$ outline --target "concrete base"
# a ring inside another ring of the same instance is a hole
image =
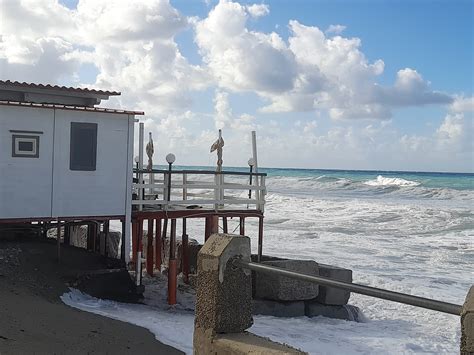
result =
[[[336,306],[334,305],[325,305],[312,301],[305,301],[305,315],[309,317],[323,316],[329,318],[340,319],[358,322],[362,322],[364,318],[362,313],[359,308],[351,305]]]
[[[324,286],[319,286],[319,293],[316,299],[316,301],[322,304],[329,305],[344,305],[348,303],[350,296],[350,292],[341,289]],[[339,281],[352,282],[352,270],[342,268],[335,266],[323,264],[319,264],[319,276],[325,277]]]
[[[313,283],[292,279],[278,275],[263,274],[256,272],[255,293],[256,298],[266,299],[278,301],[289,301],[308,300],[313,299],[318,296],[319,286]],[[318,275],[318,265],[315,261],[307,260],[276,260],[261,262],[263,264],[306,274],[314,275]]]
[[[198,355],[218,354],[221,355],[246,355],[250,354],[255,355],[281,355],[285,354],[292,355],[301,355],[305,353],[296,349],[283,344],[279,344],[265,338],[257,336],[248,332],[225,334],[219,334],[213,335],[210,330],[205,331],[201,328],[195,328],[194,333],[194,339],[193,354]]]
[[[268,315],[278,317],[299,317],[305,315],[305,305],[304,301],[286,302],[279,302],[268,300],[253,299],[253,315]]]

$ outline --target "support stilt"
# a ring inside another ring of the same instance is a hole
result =
[[[176,218],[171,220],[170,244],[169,259],[168,282],[168,304],[172,305],[176,304],[177,284],[177,271],[176,248]]]
[[[162,221],[159,217],[157,220],[156,218],[156,222],[155,247],[155,266],[157,270],[158,268],[158,272],[161,272],[162,258],[162,238],[161,229],[162,225],[161,221]]]
[[[263,241],[263,217],[259,217],[259,222],[258,241],[258,250],[257,261],[260,262],[261,262],[262,255]]]
[[[154,257],[153,240],[154,219],[149,219],[148,222],[147,244],[146,259],[146,270],[148,274],[148,275],[153,276]]]
[[[186,218],[183,218],[182,223],[182,255],[181,259],[182,263],[183,281],[186,283],[190,282],[189,281],[189,260],[188,239],[186,222]]]
[[[242,236],[245,236],[245,219],[244,217],[240,217],[240,233],[238,233]]]
[[[122,226],[121,245],[121,249],[120,254],[121,260],[124,264],[126,262],[125,253],[126,248],[125,247],[126,241],[125,237],[126,231],[126,224],[125,219],[123,219],[121,220]]]
[[[223,221],[223,233],[227,234],[228,232],[228,228],[227,217],[222,217]]]

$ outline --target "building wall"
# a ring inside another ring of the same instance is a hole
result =
[[[121,216],[126,215],[128,186],[127,179],[132,166],[128,166],[129,154],[129,135],[133,133],[132,116],[121,114],[86,112],[67,110],[40,109],[0,106],[0,218],[69,217],[94,216]],[[71,122],[98,123],[97,138],[97,158],[95,171],[70,171],[70,132]],[[40,140],[40,158],[11,158],[11,134],[10,129],[34,130],[43,131]]]
[[[56,110],[55,127],[53,182],[53,205],[52,216],[91,216],[114,215],[125,215],[125,188],[127,181],[127,174],[131,168],[127,168],[128,152],[128,115],[104,113],[94,113],[60,110]],[[95,171],[70,171],[70,132],[71,122],[98,123],[97,138],[97,158]]]
[[[14,218],[47,217],[51,216],[53,137],[54,111],[47,109],[0,106],[0,218]],[[12,157],[12,134],[10,130],[33,131],[39,131],[44,133],[39,134],[39,158]]]

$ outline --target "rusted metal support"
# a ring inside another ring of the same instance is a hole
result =
[[[70,245],[70,238],[71,226],[67,223],[65,223],[64,226],[64,237],[63,244],[68,245]]]
[[[103,224],[104,242],[104,256],[108,257],[108,250],[107,246],[109,237],[110,225],[110,221],[105,221]]]
[[[161,272],[162,258],[162,247],[161,228],[162,224],[161,221],[163,221],[159,218],[157,219],[156,220],[156,226],[155,231],[156,229],[155,240],[155,266],[157,270],[158,268],[158,272]]]
[[[60,247],[61,229],[61,224],[59,220],[57,222],[57,252],[58,264],[60,261],[60,256],[61,252]]]
[[[148,274],[148,275],[153,276],[154,259],[153,238],[154,220],[152,219],[148,219],[147,243],[146,264],[146,270]]]
[[[168,304],[172,305],[176,304],[177,286],[177,271],[176,248],[176,219],[172,219],[171,222],[170,240],[169,259],[168,282]]]
[[[222,217],[223,223],[223,233],[227,234],[228,232],[228,228],[227,217],[223,216],[225,217]]]
[[[259,217],[259,222],[258,241],[258,253],[257,258],[258,262],[260,262],[262,257],[263,243],[263,217]]]
[[[242,236],[245,236],[245,217],[240,217],[240,221],[239,225],[240,229],[240,233],[238,233]]]
[[[182,264],[181,267],[183,275],[183,281],[186,283],[190,282],[189,281],[189,259],[188,240],[187,229],[186,220],[187,219],[183,218],[182,223],[182,255],[181,260]]]

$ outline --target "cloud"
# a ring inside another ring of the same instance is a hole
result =
[[[210,77],[205,69],[197,65],[191,65],[181,53],[174,38],[179,33],[189,28],[189,20],[172,7],[168,0],[135,0],[131,1],[115,0],[106,1],[80,0],[76,9],[70,10],[53,0],[38,1],[32,0],[24,1],[0,0],[0,9],[2,13],[0,45],[0,77],[6,79],[54,83],[77,77],[82,65],[94,65],[97,69],[97,75],[94,86],[127,92],[126,96],[116,101],[129,107],[143,109],[154,114],[164,114],[187,110],[192,102],[190,92],[202,90],[210,85]]]
[[[270,10],[268,5],[264,4],[253,4],[245,7],[250,15],[251,16],[255,18],[261,17],[266,15],[269,14]]]
[[[342,33],[346,28],[346,26],[337,24],[339,25],[331,25],[327,28],[325,32],[327,35],[331,34],[338,35]]]
[[[216,129],[221,129],[228,128],[232,129],[236,131],[250,131],[256,129],[255,121],[255,117],[249,114],[245,113],[239,116],[233,114],[229,101],[229,94],[226,92],[220,90],[216,90],[214,100],[215,117],[214,115],[215,125]]]
[[[361,49],[361,40],[357,38],[347,38],[340,36],[329,37],[316,26],[306,26],[295,20],[289,22],[290,35],[287,42],[274,32],[268,33],[248,30],[247,21],[253,16],[250,10],[251,6],[243,6],[235,2],[221,0],[209,13],[206,18],[195,23],[196,41],[204,60],[220,88],[234,92],[256,92],[266,103],[259,111],[264,113],[326,110],[335,119],[351,119],[355,118],[386,119],[392,117],[392,110],[399,107],[450,104],[453,100],[450,95],[432,90],[429,83],[416,70],[409,68],[399,70],[392,86],[382,86],[377,83],[377,78],[384,72],[384,62],[380,59],[370,62]],[[325,32],[329,34],[340,33],[344,30],[343,25],[333,25]]]
[[[450,107],[450,109],[454,112],[474,112],[474,97],[465,97],[461,96],[459,97],[455,97],[455,98]]]
[[[249,31],[245,26],[250,15],[249,8],[233,2],[221,1],[209,13],[207,18],[197,22],[195,26],[195,39],[204,60],[218,85],[223,88],[235,91],[255,91],[261,93],[284,92],[292,89],[296,71],[294,57],[282,40],[276,33],[267,34],[260,32]]]

